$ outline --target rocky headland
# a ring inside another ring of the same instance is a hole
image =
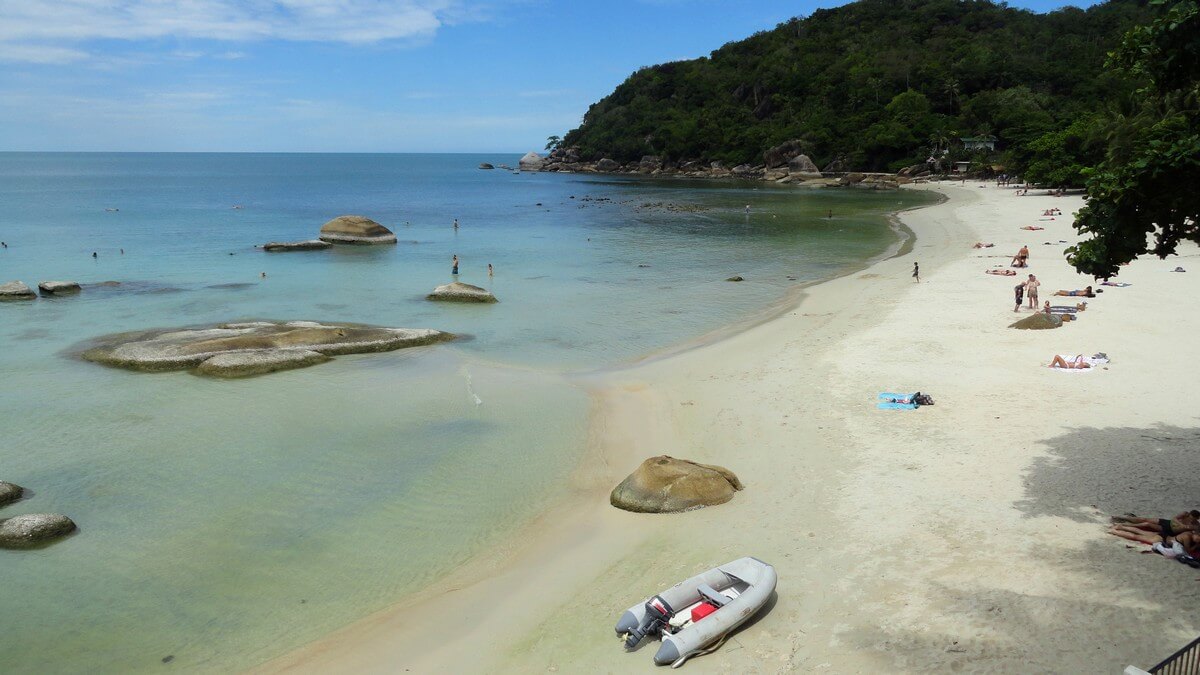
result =
[[[706,162],[698,160],[674,160],[655,155],[646,155],[636,161],[620,162],[610,158],[583,160],[576,148],[557,148],[544,158],[532,151],[521,158],[519,165],[522,171],[623,174],[704,179],[740,179],[799,185],[805,187],[839,187],[878,190],[896,189],[899,185],[930,176],[931,172],[925,164],[910,166],[895,174],[848,171],[844,160],[836,159],[821,170],[803,151],[801,141],[790,141],[765,150],[760,163],[727,166],[720,162]]]
[[[431,344],[454,339],[452,334],[430,329],[389,328],[358,324],[328,324],[306,321],[277,322],[271,321],[218,324],[214,326],[132,332],[100,337],[90,342],[79,354],[84,360],[144,372],[156,372],[192,369],[198,374],[222,377],[244,377],[323,363],[335,355],[380,352]]]

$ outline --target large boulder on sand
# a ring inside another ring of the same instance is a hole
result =
[[[24,490],[21,486],[0,480],[0,506],[4,506],[20,499],[24,495]]]
[[[609,158],[601,158],[595,165],[596,170],[602,172],[614,172],[620,169],[621,165],[617,162]]]
[[[16,516],[5,520],[0,520],[0,548],[30,548],[56,540],[74,531],[77,527],[72,520],[64,515],[52,514],[29,514]]]
[[[231,377],[259,374],[320,363],[335,355],[389,351],[453,339],[453,335],[435,330],[378,327],[360,324],[325,324],[307,321],[277,322],[222,323],[207,327],[145,331],[105,336],[91,342],[81,354],[81,358],[106,365],[150,372],[197,368],[197,373]]]
[[[333,246],[330,242],[318,239],[295,242],[270,242],[263,245],[262,247],[264,251],[271,252],[305,251],[329,249]]]
[[[36,295],[32,289],[27,285],[20,281],[13,281],[4,284],[0,284],[0,301],[25,300],[35,299]]]
[[[320,230],[319,239],[332,244],[394,244],[397,240],[395,234],[380,224],[364,216],[344,215],[333,219],[324,224]]]
[[[76,282],[70,281],[43,281],[37,285],[42,296],[61,295],[79,293],[81,289],[80,285]]]
[[[1063,322],[1059,316],[1048,314],[1040,311],[1011,324],[1009,328],[1040,330],[1058,328],[1062,326]]]
[[[610,494],[610,503],[615,507],[634,512],[653,513],[677,512],[724,503],[732,499],[735,492],[743,489],[742,482],[730,471],[720,466],[700,464],[663,455],[647,459]]]
[[[803,142],[799,140],[793,139],[768,149],[763,154],[764,163],[767,168],[771,168],[778,167],[782,165],[789,164],[790,160],[803,152]]]
[[[435,288],[427,297],[428,300],[455,302],[482,303],[495,303],[499,301],[490,291],[480,287],[460,282],[453,282]]]
[[[546,161],[542,157],[535,152],[530,151],[523,156],[519,161],[518,165],[520,170],[525,171],[540,171],[543,167]]]

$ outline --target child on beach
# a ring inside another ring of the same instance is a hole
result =
[[[914,266],[912,276],[917,283],[921,282],[920,281],[919,276],[919,263],[914,262]]]
[[[1014,312],[1019,312],[1024,297],[1025,287],[1025,281],[1016,285],[1014,289],[1015,295],[1015,303]]]

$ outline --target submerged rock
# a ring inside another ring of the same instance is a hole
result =
[[[610,494],[610,504],[627,511],[649,513],[665,513],[682,511],[725,503],[731,499],[736,491],[743,489],[743,485],[733,472],[720,466],[700,464],[663,455],[647,459]]]
[[[740,282],[745,281],[743,277],[739,275],[735,275],[726,279],[726,281],[731,282]]]
[[[20,499],[24,493],[24,489],[18,485],[0,480],[0,506],[4,506]]]
[[[0,301],[25,300],[35,299],[36,295],[30,287],[21,281],[14,281],[0,284]]]
[[[262,246],[263,250],[269,252],[324,250],[332,247],[331,243],[318,239],[295,242],[271,242],[267,243]]]
[[[333,244],[394,244],[397,240],[395,235],[389,229],[374,221],[363,216],[351,215],[344,215],[330,220],[321,227],[319,238],[324,241]]]
[[[37,285],[42,296],[57,295],[63,295],[77,293],[81,291],[80,284],[72,281],[43,281]]]
[[[326,324],[305,321],[279,322],[225,323],[207,327],[143,331],[105,336],[91,342],[80,358],[106,365],[148,372],[180,370],[201,366],[219,356],[223,357],[202,368],[198,368],[197,373],[229,377],[259,374],[320,363],[334,355],[388,351],[454,339],[453,335],[436,330],[379,327],[359,324]]]
[[[69,518],[58,514],[27,514],[0,521],[0,548],[31,548],[60,538],[74,531],[77,525]]]
[[[1040,330],[1058,328],[1062,326],[1063,322],[1060,317],[1052,314],[1046,314],[1040,311],[1011,324],[1009,328]]]
[[[490,291],[480,287],[460,282],[453,282],[435,288],[433,292],[428,295],[426,299],[437,301],[485,303],[494,303],[499,301]]]

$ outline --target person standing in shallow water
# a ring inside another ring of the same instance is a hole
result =
[[[920,283],[919,274],[919,263],[914,262],[914,266],[912,276],[914,278],[915,282]]]
[[[452,258],[452,275],[458,276],[459,272],[459,260],[456,254]]]
[[[494,271],[493,266],[490,262],[488,265],[488,276],[490,277],[494,276]]]
[[[459,227],[459,223],[457,218],[456,217],[453,221],[453,229],[458,231]]]

